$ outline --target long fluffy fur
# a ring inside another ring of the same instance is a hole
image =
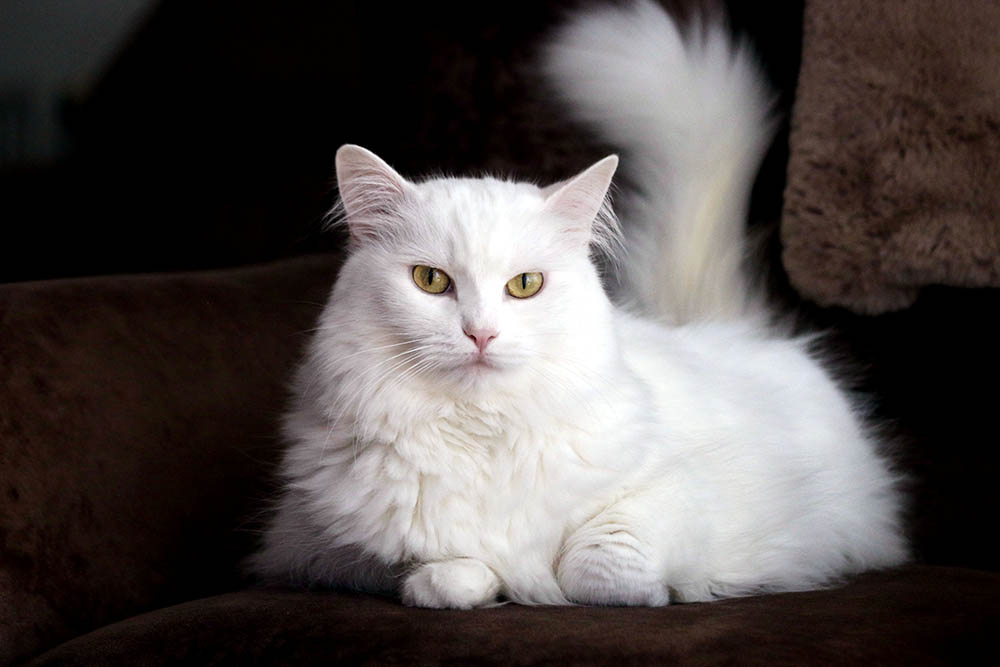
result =
[[[625,153],[624,167],[637,188],[622,200],[630,223],[626,230],[630,253],[623,296],[637,300],[642,312],[677,323],[713,318],[732,318],[762,307],[744,273],[747,201],[756,170],[772,134],[772,98],[748,45],[733,41],[723,23],[694,20],[685,33],[657,5],[643,0],[624,9],[611,7],[580,14],[562,27],[544,53],[543,70],[573,116],[592,127]]]

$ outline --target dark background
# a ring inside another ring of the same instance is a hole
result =
[[[565,10],[582,3],[515,0],[485,9],[476,3],[271,2],[220,0],[213,2],[162,0],[132,34],[91,89],[63,99],[57,113],[67,149],[54,162],[5,164],[0,174],[0,281],[110,273],[188,269],[242,264],[333,247],[339,240],[320,231],[322,215],[333,202],[333,156],[340,143],[359,143],[379,153],[403,173],[499,171],[541,180],[562,179],[607,151],[570,126],[534,81],[529,67],[536,47]],[[792,91],[797,71],[801,2],[769,2],[765,13],[754,2],[731,2],[734,26],[754,39],[778,88]],[[780,140],[768,174],[772,186],[760,198],[764,217],[778,219],[784,159]]]
[[[334,200],[333,155],[342,142],[360,143],[380,154],[404,174],[502,172],[543,181],[565,178],[611,150],[569,123],[534,80],[528,66],[539,41],[573,2],[512,1],[491,5],[449,1],[436,3],[184,1],[163,0],[126,42],[93,88],[63,100],[59,114],[68,146],[55,161],[5,163],[0,172],[0,282],[126,272],[168,271],[233,266],[335,248],[342,240],[321,230],[322,217]],[[875,318],[799,303],[781,273],[779,244],[772,228],[780,217],[787,149],[787,130],[801,47],[802,2],[729,1],[733,26],[752,39],[780,96],[778,107],[785,120],[755,187],[752,218],[771,233],[767,262],[776,295],[808,324],[832,331],[832,345],[857,371],[849,383],[873,396],[877,419],[897,446],[902,467],[914,479],[913,532],[919,557],[931,562],[997,568],[999,558],[990,533],[997,505],[997,379],[1000,369],[997,291],[930,288],[910,310]],[[692,2],[667,2],[682,11]]]

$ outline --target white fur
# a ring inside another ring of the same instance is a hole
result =
[[[744,232],[749,194],[755,173],[772,133],[772,98],[747,44],[732,42],[725,24],[693,21],[686,36],[656,3],[644,0],[625,8],[606,7],[582,14],[562,28],[545,51],[542,67],[570,112],[599,131],[625,152],[629,173],[639,190],[624,201],[630,223],[626,229],[631,260],[626,269],[624,297],[636,300],[645,313],[680,323],[714,317],[740,316],[761,306],[749,291],[743,265],[746,248]]]
[[[768,591],[815,588],[864,569],[891,566],[906,559],[896,481],[843,394],[797,340],[771,336],[746,304],[748,289],[737,268],[747,188],[765,137],[759,81],[717,27],[686,47],[661,11],[643,2],[633,8],[586,15],[560,38],[562,54],[580,53],[593,35],[604,35],[597,63],[630,85],[658,77],[691,83],[699,76],[726,71],[703,85],[700,115],[684,100],[640,96],[628,105],[647,125],[628,124],[624,141],[648,131],[651,141],[643,160],[648,205],[629,246],[633,289],[646,314],[634,315],[609,301],[589,252],[592,242],[609,248],[617,226],[601,207],[616,162],[606,159],[572,180],[547,188],[492,179],[442,179],[409,183],[371,153],[349,145],[338,151],[337,167],[352,246],[298,374],[284,429],[290,444],[282,469],[285,489],[251,568],[262,576],[287,582],[399,593],[408,605],[463,608],[493,604],[501,595],[518,602],[654,605]],[[413,265],[437,266],[453,279],[453,289],[437,296],[423,292],[411,279]],[[515,299],[503,291],[507,280],[529,270],[544,273],[544,286],[534,298]],[[673,134],[724,135],[736,125],[735,136],[710,144],[719,156],[699,161]],[[641,238],[657,238],[656,250],[686,261],[659,272],[665,260],[635,248]],[[499,332],[483,356],[463,330],[470,326]],[[670,179],[665,198],[655,191],[668,161],[674,174],[689,167],[693,174]],[[690,324],[664,326],[665,318]],[[749,119],[731,115],[749,108]]]

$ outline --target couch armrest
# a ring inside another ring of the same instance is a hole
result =
[[[234,588],[239,578],[237,562],[253,539],[248,517],[267,493],[267,474],[278,453],[275,428],[284,400],[284,383],[331,285],[339,260],[332,256],[309,256],[256,267],[209,272],[105,277],[0,285],[0,663],[31,655],[53,643],[137,612]]]

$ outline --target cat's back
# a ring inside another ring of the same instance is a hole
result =
[[[772,447],[784,457],[791,446],[809,455],[830,454],[837,441],[857,442],[857,448],[868,449],[852,404],[819,362],[809,354],[807,340],[777,335],[754,320],[704,321],[673,327],[621,312],[618,321],[624,359],[638,378],[649,387],[661,419],[669,433],[690,434],[700,442],[709,437],[716,444],[732,443],[732,447],[752,448],[761,453]]]
[[[655,444],[660,453],[657,477],[667,493],[701,499],[697,520],[707,528],[713,546],[706,549],[705,572],[726,572],[731,592],[772,579],[779,588],[810,588],[834,573],[900,563],[907,555],[898,520],[900,504],[897,478],[848,397],[810,353],[805,340],[770,335],[752,322],[709,322],[670,327],[625,315],[619,321],[625,362],[653,396],[661,436]],[[759,563],[774,554],[773,571]],[[689,599],[704,599],[695,591]]]

